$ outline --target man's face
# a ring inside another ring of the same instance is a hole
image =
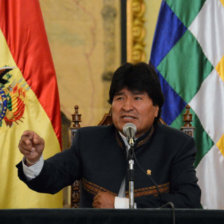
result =
[[[142,135],[153,125],[154,119],[158,116],[159,108],[158,106],[154,106],[152,101],[151,99],[146,92],[132,91],[130,91],[126,88],[124,88],[116,94],[115,95],[112,102],[112,117],[113,123],[118,130],[122,132],[123,128],[123,126],[127,123],[134,123],[137,129],[136,137],[138,137]]]

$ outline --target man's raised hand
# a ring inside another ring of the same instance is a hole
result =
[[[40,158],[44,149],[44,144],[45,146],[44,140],[38,135],[35,132],[31,131],[25,131],[22,135],[18,146],[21,153],[25,156],[27,165],[31,165],[37,162]]]

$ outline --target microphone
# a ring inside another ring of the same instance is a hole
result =
[[[126,137],[127,137],[129,145],[132,146],[134,146],[134,140],[137,129],[135,125],[132,123],[126,123],[123,127],[123,132]]]
[[[128,164],[129,164],[128,168],[128,172],[129,190],[129,208],[133,209],[135,208],[134,197],[134,160],[134,139],[137,128],[136,127],[133,123],[126,123],[123,127],[123,132],[126,137],[129,144],[130,148],[128,151]]]

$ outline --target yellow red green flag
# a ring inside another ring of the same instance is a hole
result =
[[[17,176],[17,170],[15,165],[23,158],[18,149],[19,138],[24,131],[29,129],[35,131],[45,139],[46,145],[46,149],[44,153],[44,159],[60,151],[61,132],[60,109],[59,98],[56,77],[53,63],[47,39],[40,7],[38,0],[15,0],[11,1],[7,0],[1,0],[0,3],[0,174],[1,178],[0,185],[0,208],[55,208],[62,207],[62,194],[60,191],[57,195],[41,194],[30,190]],[[11,71],[6,72],[5,67],[14,67]]]

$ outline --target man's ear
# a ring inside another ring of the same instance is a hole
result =
[[[158,117],[159,111],[159,107],[160,106],[156,105],[153,107],[155,108],[154,115],[155,118]]]

